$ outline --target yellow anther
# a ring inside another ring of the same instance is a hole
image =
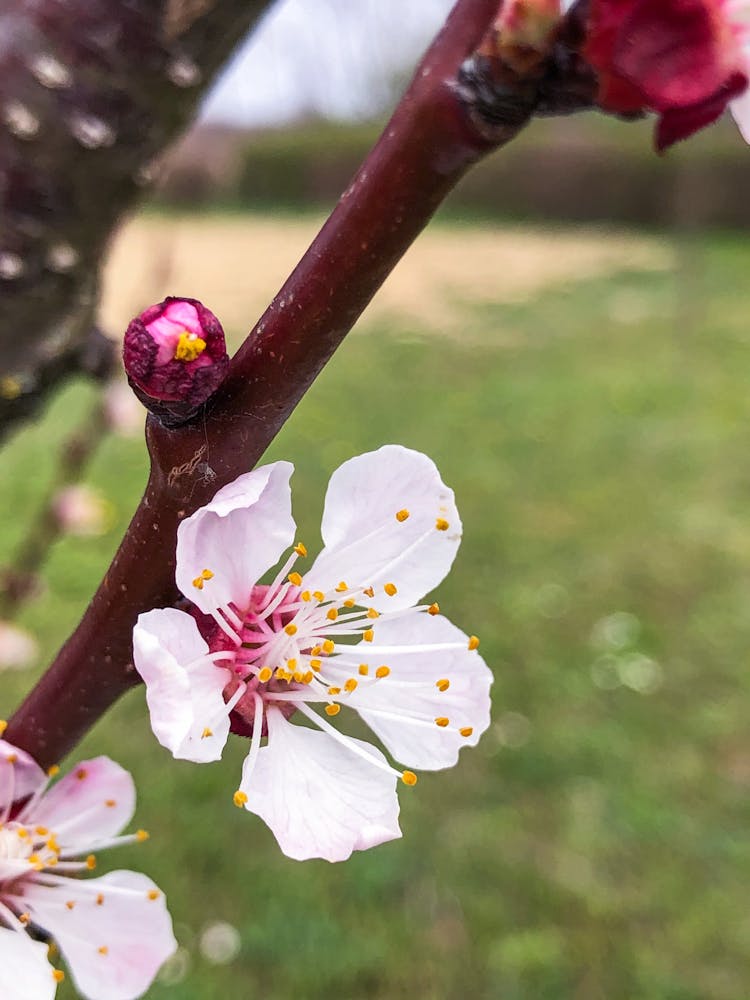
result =
[[[385,584],[383,589],[388,596],[394,596],[397,592],[397,587],[391,582]]]
[[[316,658],[309,661],[309,665],[312,670],[316,672],[320,670],[322,663],[323,662],[319,659]]]
[[[323,601],[325,595],[322,591],[316,590],[317,591],[313,591],[313,596],[315,600],[319,602]]]
[[[311,594],[309,590],[304,590],[300,595],[301,600],[308,603],[311,599]]]
[[[96,900],[96,905],[100,906],[103,905],[104,901],[104,895],[100,893],[100,894],[97,895]]]
[[[473,635],[469,637],[468,644],[468,650],[475,650],[479,647],[480,641],[478,637]]]
[[[364,595],[365,595],[371,598],[374,597],[374,588],[372,587],[368,587],[363,590]]]
[[[35,867],[40,867],[41,864],[39,856],[35,853],[28,856],[28,863]]]
[[[332,696],[337,695],[341,693],[341,688],[336,686],[328,687],[328,694]]]
[[[4,733],[7,728],[8,724],[6,720],[0,720],[0,736]]]
[[[312,683],[314,675],[312,670],[309,670],[303,674],[303,683],[308,685]]]
[[[364,641],[368,642],[372,642],[374,637],[374,633],[373,629],[369,628],[363,632],[363,637]]]
[[[105,799],[105,804],[108,808],[112,808],[116,806],[116,800],[114,799],[107,799],[106,801]]]
[[[297,626],[291,623],[284,627],[284,630],[288,636],[293,636],[296,634],[298,630]]]
[[[437,717],[434,721],[437,726],[444,728],[449,725],[449,719],[446,717]]]
[[[136,831],[135,837],[138,842],[143,842],[149,839],[150,835],[145,829],[140,829]]]
[[[27,839],[29,836],[28,830],[20,826],[16,831],[16,835],[21,839]]]
[[[304,679],[305,675],[302,671],[295,671],[293,675],[293,680],[297,683],[304,683]]]
[[[302,557],[306,557],[308,553],[306,546],[300,541],[294,547],[294,551],[298,556]]]
[[[85,768],[79,768],[75,773],[76,778],[81,781],[86,779],[88,773]]]
[[[41,826],[37,826],[35,829],[35,833],[40,837],[46,837],[49,832],[48,828]]]
[[[293,672],[297,669],[297,658],[289,658],[287,661],[287,670]]]
[[[53,765],[48,768],[47,773],[48,777],[52,778],[56,776],[60,771],[60,767],[57,765]]]
[[[449,523],[446,519],[442,518],[437,518],[435,524],[436,529],[440,531],[446,531],[449,527]]]
[[[325,707],[325,711],[327,715],[332,717],[337,715],[340,711],[340,705],[336,704],[330,704]]]
[[[356,689],[358,685],[358,681],[354,678],[350,678],[346,680],[344,686],[345,690],[350,693]]]
[[[65,974],[63,970],[57,969],[52,969],[52,975],[55,982],[59,983],[63,982],[65,978]]]
[[[90,870],[94,870],[97,864],[95,856],[92,854],[88,855],[85,861],[86,867]]]
[[[108,955],[108,947],[105,945],[103,945],[98,948],[98,953],[104,956]]]
[[[213,736],[213,731],[209,727],[205,727],[202,731],[201,735],[201,739],[209,738]]]
[[[385,678],[389,676],[391,672],[390,668],[386,665],[382,665],[377,668],[375,672],[375,676],[379,679]]]
[[[427,610],[429,614],[434,616],[440,614],[440,609],[438,603],[434,602]]]
[[[31,918],[29,913],[25,912],[19,914],[19,921],[25,925],[29,923]],[[51,950],[51,944],[50,947]]]
[[[369,619],[374,620],[380,617],[379,612],[373,608],[369,608],[365,616]]]
[[[75,906],[75,901],[71,900],[67,901],[66,901],[65,905],[69,910],[73,910]]]
[[[280,680],[288,680],[289,678],[287,672],[281,667],[277,667],[275,671],[275,677]]]
[[[317,645],[311,649],[311,655],[314,656],[318,656],[321,654],[322,650],[322,645]]]
[[[403,523],[410,516],[410,512],[406,509],[402,509],[397,512],[395,516],[398,521]]]
[[[258,674],[258,678],[259,682],[264,683],[268,682],[272,678],[273,674],[273,669],[267,666],[261,669]]]
[[[214,577],[214,573],[210,569],[204,568],[201,573],[201,576],[204,581],[209,581]]]
[[[358,671],[361,676],[367,676],[369,673],[369,668],[368,664],[363,663],[358,666]]]
[[[236,807],[240,807],[244,806],[248,802],[248,797],[246,793],[238,789],[233,796],[233,801]]]
[[[461,736],[468,738],[473,734],[473,727],[464,727],[459,730]]]
[[[448,690],[450,686],[450,680],[446,678],[436,680],[436,686],[442,693]]]
[[[6,757],[6,762],[10,764],[15,764],[18,759],[18,755],[15,753],[9,753]]]
[[[179,339],[174,352],[174,359],[183,362],[191,362],[197,359],[205,350],[207,345],[205,340],[204,340],[194,333],[184,330],[180,335]]]
[[[338,612],[336,608],[332,607],[327,611],[326,617],[331,621],[336,621],[338,617]]]
[[[354,607],[355,603],[354,599],[350,598],[346,599],[343,603],[345,607],[350,608]]]
[[[154,901],[160,898],[161,894],[159,890],[153,889],[147,893],[147,897],[150,901]]]
[[[292,572],[288,574],[288,579],[291,584],[297,587],[301,586],[302,582],[302,576],[297,572]]]
[[[337,585],[335,588],[336,592],[343,593],[348,589],[346,582],[342,580]]]
[[[194,588],[199,590],[203,590],[204,584],[203,578],[200,576],[193,579],[192,584]]]
[[[325,654],[329,655],[333,653],[335,648],[335,644],[331,639],[326,639],[322,644],[322,650]]]
[[[12,400],[21,395],[22,389],[22,384],[18,378],[11,376],[3,376],[0,380],[0,396],[8,400]]]
[[[418,779],[416,774],[413,771],[405,770],[401,776],[402,781],[408,786],[412,786],[416,785]]]

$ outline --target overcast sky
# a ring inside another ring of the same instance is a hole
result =
[[[206,101],[202,117],[206,120],[252,125],[280,123],[313,114],[342,119],[357,119],[381,111],[390,104],[392,82],[406,77],[453,5],[453,0],[280,0],[251,37],[243,44]]]

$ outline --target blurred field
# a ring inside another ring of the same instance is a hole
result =
[[[541,290],[626,269],[659,270],[668,268],[673,254],[663,240],[626,233],[601,232],[593,228],[558,232],[553,241],[544,229],[490,226],[466,227],[433,226],[417,241],[393,272],[365,314],[365,324],[389,322],[466,338],[466,308],[527,300]],[[189,294],[200,299],[220,314],[226,329],[243,334],[258,318],[315,235],[324,217],[308,213],[294,216],[211,214],[170,219],[168,224],[159,216],[137,217],[121,231],[112,249],[103,292],[102,317],[106,330],[123,331],[136,311],[171,294]],[[499,333],[490,329],[489,336],[494,339]]]
[[[718,236],[671,249],[665,241],[632,237],[624,254],[605,233],[577,258],[575,232],[512,233],[494,271],[466,266],[465,274],[483,279],[446,292],[446,270],[367,319],[369,333],[343,345],[268,455],[295,461],[296,519],[312,551],[327,475],[351,454],[394,440],[430,453],[457,494],[466,536],[454,571],[439,591],[440,607],[467,630],[476,632],[496,677],[493,728],[453,771],[421,776],[418,788],[401,790],[404,838],[338,866],[286,861],[261,822],[231,806],[244,747],[235,739],[218,765],[176,765],[149,735],[142,692],[134,692],[88,737],[80,755],[109,752],[135,773],[140,795],[137,823],[153,832],[147,846],[119,851],[106,860],[112,867],[143,866],[167,891],[184,951],[150,995],[155,1000],[466,1000],[739,1000],[750,995],[749,835],[750,466],[748,460],[750,329],[749,248],[739,239]],[[46,591],[21,616],[50,654],[77,620],[115,545],[144,482],[145,461],[142,443],[112,439],[97,457],[90,477],[116,504],[116,525],[103,539],[67,539],[56,547],[45,574]],[[90,390],[74,386],[55,402],[44,424],[23,433],[0,457],[0,524],[0,553],[12,552],[48,476],[55,444],[89,404]],[[284,241],[261,220],[234,220],[235,232],[267,232],[268,242],[223,261],[226,295],[206,295],[238,334],[275,289],[266,257]],[[431,232],[422,246],[450,245],[460,275],[467,254],[482,262],[492,234],[458,228]],[[226,965],[213,964],[200,947],[202,933],[215,921],[227,921],[241,932],[241,953]],[[30,681],[29,673],[1,675],[0,716],[8,713]],[[448,301],[461,337],[435,338],[432,317],[437,301]],[[503,264],[523,257],[534,280],[514,294]],[[169,227],[151,220],[130,232],[153,248]],[[127,313],[162,293],[134,282]],[[108,296],[131,267],[116,251]],[[202,296],[202,286],[180,284],[174,289]],[[176,226],[197,239],[194,222]]]

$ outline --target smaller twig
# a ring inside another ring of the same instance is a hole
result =
[[[104,398],[101,394],[88,414],[62,446],[57,467],[42,504],[17,550],[10,566],[0,570],[0,620],[12,620],[23,604],[35,593],[39,572],[46,561],[52,547],[64,531],[55,508],[55,501],[61,489],[80,482],[94,454],[110,429]]]

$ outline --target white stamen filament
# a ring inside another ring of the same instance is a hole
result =
[[[324,720],[315,712],[307,707],[304,702],[300,702],[297,707],[300,711],[324,732],[331,736],[348,749],[371,764],[401,779],[401,772],[389,765],[386,761],[376,758]]]

